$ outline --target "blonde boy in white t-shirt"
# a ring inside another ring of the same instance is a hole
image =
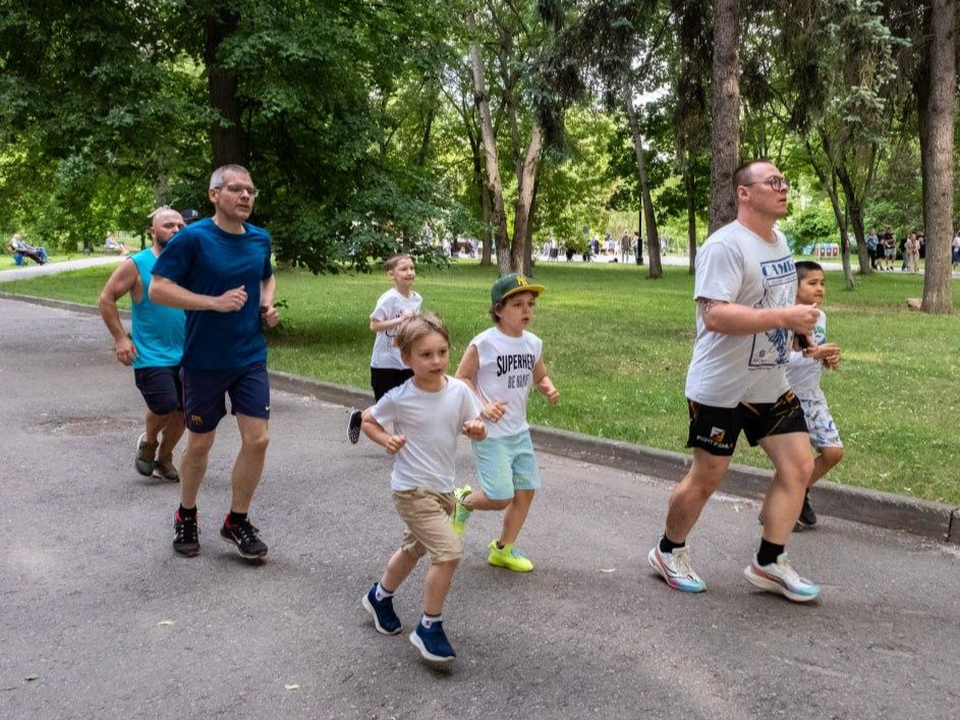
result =
[[[395,507],[406,525],[401,544],[389,560],[381,578],[361,599],[361,606],[372,615],[377,632],[390,635],[400,633],[402,623],[393,608],[392,597],[425,553],[432,562],[425,581],[423,615],[409,638],[425,660],[436,663],[450,663],[456,655],[443,630],[442,611],[451,581],[462,554],[461,542],[451,526],[450,516],[455,506],[454,489],[455,449],[460,433],[478,441],[486,437],[486,429],[479,417],[482,407],[467,384],[446,375],[449,362],[449,334],[445,325],[430,313],[403,320],[395,339],[404,361],[414,372],[413,378],[391,391],[363,413],[363,432],[395,458],[391,479]]]
[[[492,286],[490,314],[496,325],[477,335],[471,342],[456,372],[456,376],[471,385],[484,405],[482,416],[487,427],[487,439],[472,443],[481,487],[475,491],[466,485],[456,491],[457,503],[453,518],[454,529],[461,538],[472,510],[505,510],[501,535],[489,544],[488,564],[518,572],[531,572],[534,564],[515,547],[516,540],[527,516],[540,480],[526,417],[526,406],[530,388],[535,386],[553,405],[559,401],[559,393],[547,375],[542,358],[542,340],[526,330],[534,316],[537,298],[546,288],[530,284],[523,275],[514,273],[503,276]]]
[[[394,337],[401,322],[421,311],[422,297],[411,288],[416,278],[414,262],[410,254],[400,253],[388,258],[384,264],[388,275],[395,285],[378,298],[375,308],[370,315],[370,330],[376,334],[371,359],[371,384],[376,402],[392,389],[401,385],[413,376],[413,372],[404,364],[399,351],[394,345]],[[361,411],[353,410],[348,425],[348,439],[355,444],[359,438],[362,420]]]

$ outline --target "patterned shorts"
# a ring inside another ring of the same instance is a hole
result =
[[[803,409],[811,443],[815,448],[832,447],[843,447],[839,434],[827,404],[824,400],[816,399],[810,400],[800,398],[800,403]]]

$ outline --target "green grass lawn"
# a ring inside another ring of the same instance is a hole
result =
[[[846,447],[845,459],[828,479],[960,505],[960,318],[926,316],[906,310],[905,299],[923,294],[920,276],[878,275],[858,279],[858,290],[845,292],[840,273],[828,273],[827,315],[830,340],[841,344],[844,361],[839,372],[825,372],[823,385]],[[683,268],[668,267],[662,281],[648,281],[645,269],[627,265],[545,263],[538,266],[535,278],[546,286],[532,330],[544,339],[544,360],[562,395],[561,405],[550,408],[537,393],[529,405],[531,422],[684,452],[687,418],[683,389],[695,331],[692,279]],[[364,388],[369,384],[369,358],[373,337],[367,328],[369,313],[389,282],[384,274],[315,277],[306,271],[279,272],[277,297],[290,305],[284,313],[285,331],[271,340],[271,368]],[[489,289],[496,271],[462,262],[445,270],[421,270],[416,285],[426,307],[441,315],[452,329],[452,372],[470,337],[488,326]],[[111,267],[3,284],[1,290],[94,304]],[[735,461],[767,467],[766,459],[742,440]]]

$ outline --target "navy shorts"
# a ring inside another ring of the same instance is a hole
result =
[[[171,367],[147,367],[134,369],[135,383],[144,399],[149,410],[155,414],[161,416],[177,411],[182,411],[182,390],[179,365]]]
[[[205,433],[215,430],[219,422],[226,414],[225,396],[230,397],[232,415],[240,414],[261,419],[269,419],[270,409],[270,395],[269,382],[265,363],[260,362],[246,367],[222,370],[181,369],[185,426],[194,433]]]
[[[754,403],[740,402],[736,408],[721,408],[700,404],[688,399],[690,422],[687,447],[702,449],[715,456],[732,456],[741,432],[745,434],[750,445],[755,446],[764,438],[780,434],[808,433],[802,406],[793,391],[788,391],[772,403]]]
[[[375,402],[378,401],[391,390],[403,384],[414,375],[412,369],[405,369],[383,368],[371,367],[371,384],[375,397]]]

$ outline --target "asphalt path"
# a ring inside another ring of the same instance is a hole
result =
[[[24,266],[0,271],[0,283],[29,279],[36,277],[51,275],[96,266],[117,264],[129,256],[110,255],[108,256],[96,256],[58,262],[48,262],[41,266],[28,261]]]
[[[216,532],[229,503],[229,472],[239,441],[234,422],[224,419],[200,498],[201,556],[177,558],[170,547],[178,486],[140,477],[134,470],[134,445],[141,428],[142,405],[130,371],[117,365],[99,318],[0,299],[0,517],[2,625],[0,636],[0,717],[11,720],[69,718],[680,718],[955,718],[960,697],[960,552],[916,537],[826,518],[818,529],[795,536],[790,548],[795,566],[824,586],[820,603],[802,606],[753,589],[741,574],[758,540],[757,503],[719,495],[709,504],[691,540],[693,558],[710,589],[697,597],[671,591],[651,572],[645,558],[662,525],[671,485],[658,479],[546,455],[539,456],[544,484],[520,540],[537,567],[531,575],[516,575],[486,565],[485,547],[497,530],[498,515],[477,513],[468,528],[467,549],[445,608],[445,625],[459,657],[451,670],[427,668],[405,636],[380,637],[358,603],[398,541],[402,528],[389,496],[389,458],[368,440],[351,447],[344,433],[348,410],[296,395],[274,392],[268,465],[251,516],[271,550],[265,563],[251,565],[238,557]],[[419,567],[395,599],[407,630],[418,619],[424,569]],[[463,481],[474,477],[465,440],[457,466]]]

